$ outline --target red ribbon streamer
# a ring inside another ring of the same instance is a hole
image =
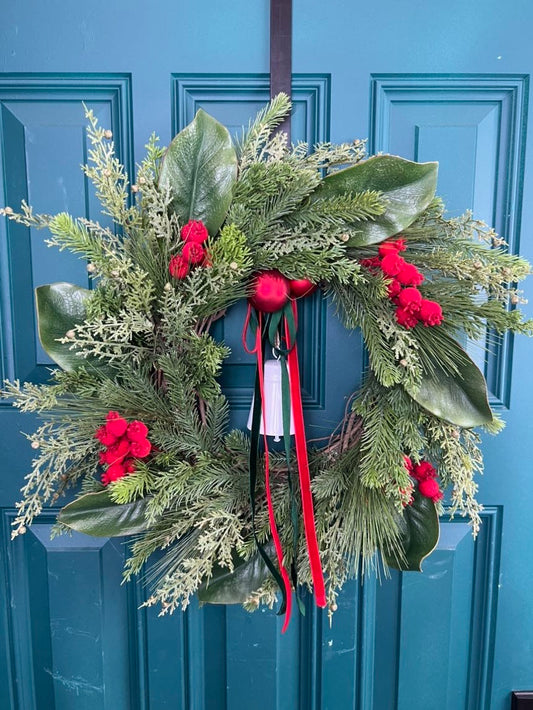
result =
[[[301,393],[300,377],[296,341],[291,344],[289,326],[285,318],[285,330],[287,345],[289,351],[287,359],[291,397],[291,405],[294,423],[296,451],[298,466],[305,534],[316,603],[320,607],[326,607],[326,600],[324,579],[319,552],[313,506],[310,477]],[[297,317],[297,306],[294,300],[291,305],[296,323]]]
[[[257,365],[258,369],[262,411],[263,425],[264,455],[265,487],[270,527],[278,561],[281,576],[284,584],[286,595],[286,606],[284,622],[282,629],[284,634],[288,627],[291,615],[292,605],[292,591],[288,574],[283,562],[283,551],[277,528],[271,495],[270,484],[269,455],[267,435],[265,397],[264,394],[264,378],[262,348],[262,315],[260,312],[259,317],[259,324],[256,333],[256,341],[254,351],[257,355]],[[247,318],[247,324],[249,321],[249,314]]]

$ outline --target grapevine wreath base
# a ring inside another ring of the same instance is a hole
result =
[[[68,487],[81,483],[79,497],[60,511],[55,532],[75,530],[98,536],[134,535],[124,577],[140,573],[154,551],[163,550],[148,575],[152,590],[145,604],[161,603],[163,613],[187,606],[192,595],[213,603],[273,604],[280,589],[287,627],[294,589],[313,588],[318,605],[335,609],[337,593],[348,578],[374,565],[416,571],[437,543],[443,491],[450,486],[450,511],[468,515],[475,535],[480,521],[474,476],[482,467],[477,426],[494,433],[502,426],[489,407],[484,377],[457,340],[493,345],[507,331],[532,333],[516,306],[522,299],[515,286],[531,269],[525,261],[506,252],[503,240],[469,214],[448,220],[436,195],[437,163],[418,164],[387,154],[364,159],[364,142],[287,146],[284,134],[273,132],[291,107],[282,93],[261,111],[237,145],[224,127],[203,111],[163,151],[153,135],[133,185],[114,154],[111,132],[99,127],[91,111],[87,112],[92,150],[86,171],[113,227],[65,214],[37,215],[24,203],[19,214],[7,206],[2,213],[21,226],[49,229],[48,243],[86,258],[92,290],[61,282],[36,288],[39,332],[43,347],[58,365],[49,384],[7,383],[4,393],[20,410],[40,413],[44,422],[29,439],[37,454],[23,491],[12,535],[22,534],[47,501],[57,501]],[[299,300],[317,288],[334,305],[348,330],[360,329],[368,354],[368,370],[360,390],[349,398],[344,419],[327,440],[307,446],[302,416],[296,343]],[[228,430],[228,405],[217,379],[229,348],[212,337],[212,324],[240,299],[249,299],[242,345],[258,363],[250,434]],[[265,378],[272,349],[279,365],[284,449],[268,450]]]

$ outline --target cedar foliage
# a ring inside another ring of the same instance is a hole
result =
[[[239,173],[231,209],[218,236],[209,242],[211,269],[195,269],[185,281],[170,281],[167,266],[179,243],[179,220],[169,209],[171,196],[157,186],[163,151],[153,135],[137,175],[132,205],[129,179],[92,112],[87,110],[91,148],[86,174],[93,182],[105,213],[114,219],[116,233],[94,222],[65,215],[36,215],[23,203],[20,214],[7,209],[4,214],[22,225],[49,229],[48,245],[70,250],[88,261],[94,285],[85,320],[65,340],[80,357],[80,367],[71,372],[55,372],[49,385],[6,383],[4,393],[21,411],[38,412],[45,421],[29,438],[38,451],[21,496],[13,534],[22,534],[44,505],[81,481],[83,492],[100,490],[97,442],[93,436],[110,408],[147,424],[157,454],[129,475],[110,484],[111,498],[120,505],[148,495],[150,528],[133,541],[124,577],[141,573],[153,552],[162,549],[165,555],[149,576],[154,588],[147,604],[162,603],[162,613],[186,606],[200,584],[211,576],[215,564],[232,567],[234,553],[248,559],[255,551],[251,533],[247,464],[249,437],[241,431],[227,431],[228,406],[217,379],[229,349],[210,334],[213,322],[247,294],[252,272],[276,267],[289,277],[318,281],[349,329],[361,328],[368,352],[369,373],[348,414],[364,424],[346,451],[335,445],[310,451],[319,543],[332,607],[343,581],[376,562],[375,552],[398,549],[399,521],[409,480],[402,456],[434,461],[444,485],[451,485],[453,510],[469,515],[476,533],[481,509],[475,498],[474,474],[483,468],[476,433],[446,423],[421,408],[405,391],[419,380],[428,350],[443,366],[454,369],[438,329],[405,330],[396,323],[383,276],[361,268],[359,260],[377,255],[377,246],[354,248],[346,245],[360,222],[373,219],[386,209],[382,196],[373,190],[331,199],[311,199],[324,174],[362,160],[365,143],[287,147],[282,136],[271,134],[290,108],[288,99],[280,94],[258,116],[238,145]],[[446,314],[441,333],[493,340],[506,331],[531,333],[531,326],[514,306],[522,299],[515,285],[529,273],[529,264],[506,251],[502,240],[468,213],[457,219],[445,219],[442,204],[436,199],[404,233],[411,261],[425,273],[424,296],[440,301]],[[302,584],[311,583],[303,533],[294,550],[285,459],[274,454],[272,494],[288,564],[295,559]],[[269,524],[262,480],[258,482],[258,538],[268,542]],[[276,588],[271,579],[249,599],[248,608],[274,601]],[[103,367],[83,363],[91,355]]]

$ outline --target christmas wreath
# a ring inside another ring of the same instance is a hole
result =
[[[489,406],[485,378],[459,342],[494,343],[505,331],[532,333],[516,306],[522,299],[515,285],[531,271],[528,262],[506,252],[503,240],[470,214],[447,220],[442,202],[436,197],[437,163],[417,164],[389,154],[364,159],[364,142],[287,146],[286,135],[275,130],[291,107],[282,93],[261,111],[237,145],[224,127],[202,110],[164,151],[153,135],[133,185],[113,152],[112,133],[99,127],[91,111],[87,111],[91,161],[84,169],[115,228],[65,214],[37,215],[24,202],[19,214],[6,206],[2,214],[24,226],[49,229],[48,243],[86,258],[93,289],[60,282],[36,288],[39,336],[44,349],[59,366],[49,384],[7,383],[3,395],[22,411],[39,412],[44,422],[28,438],[37,453],[18,506],[13,535],[21,535],[46,503],[81,481],[78,497],[60,510],[55,532],[74,530],[97,536],[134,535],[125,568],[126,579],[142,571],[153,552],[163,551],[147,573],[152,589],[146,604],[162,603],[162,613],[186,606],[194,593],[205,603],[273,604],[280,589],[287,624],[294,590],[313,588],[318,605],[336,609],[335,599],[345,580],[374,565],[416,571],[437,543],[443,491],[450,486],[449,511],[469,516],[474,535],[480,522],[474,475],[483,468],[475,426],[496,433],[502,425]],[[369,363],[362,387],[347,400],[345,417],[327,440],[309,446],[305,440],[296,345],[299,300],[317,289],[336,309],[348,329],[361,329]],[[242,344],[257,364],[249,434],[228,428],[228,404],[217,378],[229,349],[213,336],[212,324],[241,299],[249,299]],[[269,451],[268,436],[275,425],[285,444]],[[271,397],[279,399],[279,423],[266,421],[273,416]]]

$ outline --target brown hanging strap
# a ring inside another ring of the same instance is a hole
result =
[[[270,7],[270,92],[271,98],[283,91],[291,98],[292,58],[292,0],[271,0]],[[290,143],[291,137],[291,119],[290,114],[281,125],[278,130],[286,132]]]

